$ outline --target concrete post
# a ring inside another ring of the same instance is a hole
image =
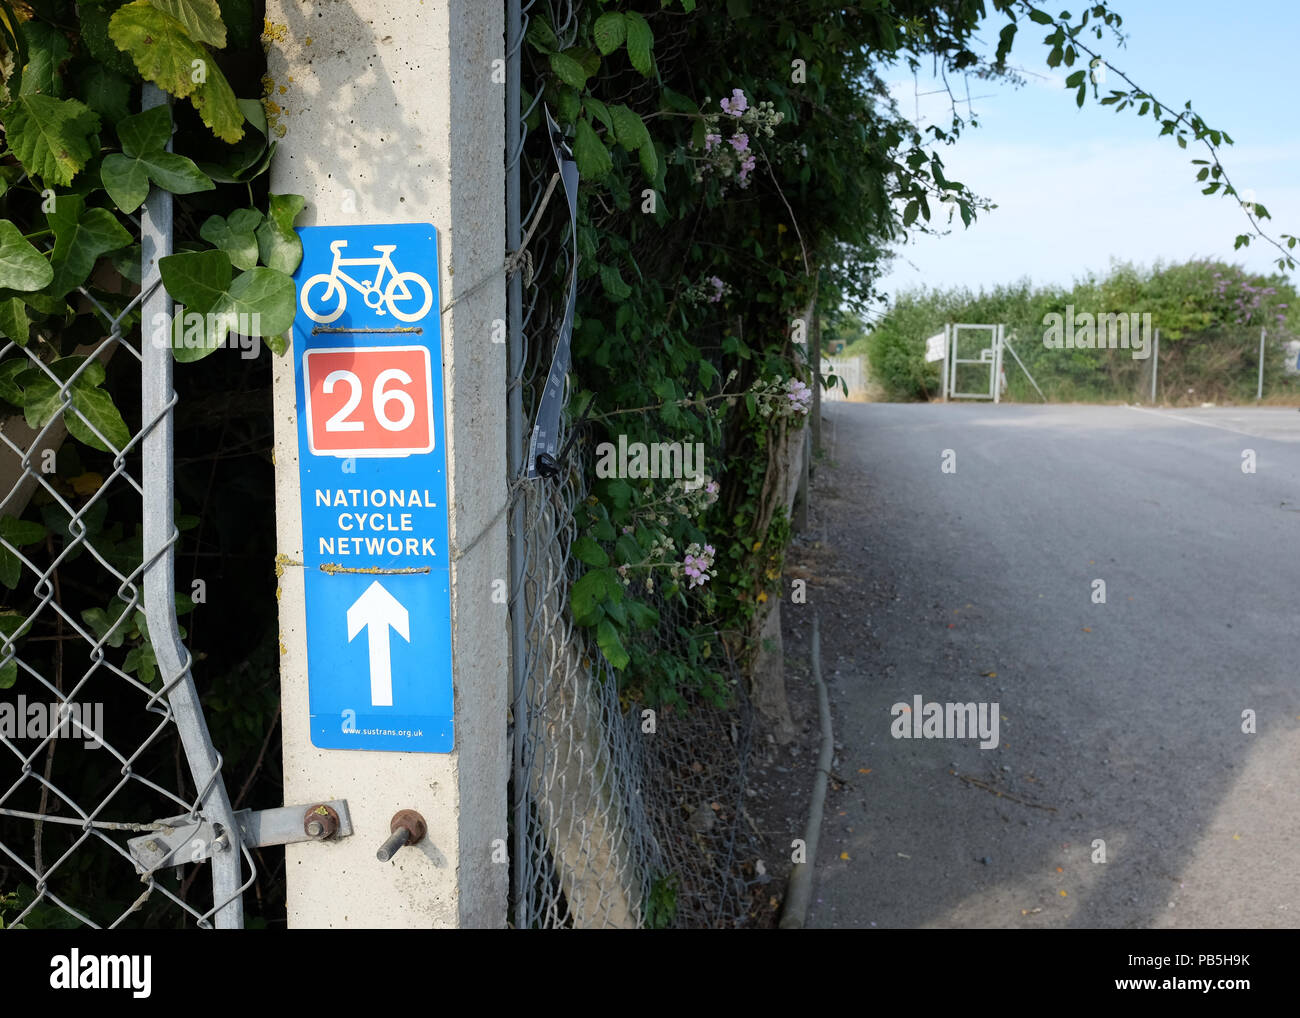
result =
[[[315,749],[309,738],[302,541],[293,357],[275,358],[274,373],[285,803],[301,805],[332,798],[347,799],[356,834],[340,842],[287,846],[289,927],[501,927],[506,915],[509,654],[505,598],[506,544],[504,77],[504,6],[464,0],[267,0],[272,123],[285,129],[272,172],[272,192],[304,194],[307,207],[298,225],[431,223],[438,229],[448,476],[456,747],[450,754]],[[428,823],[428,837],[382,864],[375,853],[390,834],[390,819],[400,809],[416,809]]]

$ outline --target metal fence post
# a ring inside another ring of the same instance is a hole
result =
[[[177,399],[172,384],[172,353],[169,343],[162,343],[150,325],[160,313],[171,322],[170,297],[161,284],[158,261],[172,252],[172,194],[155,187],[145,203],[141,225],[144,300],[142,324],[142,418],[146,431],[142,442],[144,602],[153,648],[197,792],[196,809],[221,829],[212,856],[215,926],[226,929],[243,927],[241,860],[244,843],[220,772],[221,758],[212,745],[192,675],[190,654],[181,641],[175,615],[175,546],[179,536],[173,518],[173,407]],[[152,84],[144,85],[143,105],[146,110],[167,102],[166,96]]]
[[[812,331],[813,367],[811,437],[812,451],[814,455],[821,449],[821,427],[820,408],[822,389],[821,363],[822,359],[822,344],[820,306],[816,295],[814,295]]]
[[[1260,338],[1258,376],[1257,394],[1256,398],[1259,402],[1262,398],[1264,378],[1264,372],[1266,352],[1266,337],[1267,331],[1265,327],[1261,327]]]
[[[1159,344],[1160,332],[1158,328],[1154,331],[1154,343],[1152,355],[1151,403],[1154,405],[1157,399],[1157,380],[1159,360]]]
[[[527,790],[522,783],[525,736],[526,631],[525,608],[523,603],[525,500],[512,495],[509,513],[508,541],[511,696],[513,721],[512,744],[513,801],[509,805],[512,827],[510,904],[516,917],[522,901],[527,828]],[[521,217],[520,164],[524,140],[520,117],[522,21],[520,0],[508,0],[506,16],[506,252],[518,252],[522,236]],[[522,394],[524,363],[522,324],[522,278],[517,271],[508,279],[507,298],[507,481],[511,485],[524,475],[524,433],[527,427],[523,412]]]

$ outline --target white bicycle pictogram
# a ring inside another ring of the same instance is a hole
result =
[[[320,324],[327,324],[339,318],[346,309],[347,299],[345,283],[361,293],[366,304],[380,315],[385,314],[385,308],[398,320],[406,322],[420,321],[428,312],[434,299],[428,280],[414,271],[398,272],[391,257],[398,245],[373,245],[378,257],[343,258],[342,251],[347,245],[347,240],[334,240],[329,245],[334,257],[330,273],[320,273],[309,278],[303,288],[300,301],[303,310],[309,318]],[[378,266],[373,280],[357,280],[342,270],[342,266]],[[314,297],[313,288],[324,285],[324,290]],[[385,274],[391,277],[384,285]],[[422,302],[417,291],[422,291]]]

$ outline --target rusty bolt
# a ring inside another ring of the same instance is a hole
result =
[[[393,816],[389,830],[394,833],[401,829],[405,829],[410,834],[406,845],[414,845],[423,839],[427,832],[427,827],[423,817],[416,810],[404,809],[399,811]]]
[[[333,837],[337,832],[339,825],[339,818],[337,812],[332,808],[323,804],[318,804],[309,808],[304,815],[304,832],[311,838],[315,840],[326,840]]]

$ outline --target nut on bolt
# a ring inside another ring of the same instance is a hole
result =
[[[331,838],[337,833],[339,826],[339,818],[337,813],[332,807],[322,804],[318,804],[308,808],[304,815],[304,832],[311,838],[315,840],[326,840]]]
[[[397,812],[393,817],[390,824],[390,832],[395,833],[400,829],[405,829],[409,835],[408,845],[414,845],[423,839],[428,831],[424,818],[417,812],[409,809],[404,809]]]
[[[414,810],[404,809],[397,812],[393,817],[390,824],[391,834],[375,854],[380,862],[389,862],[397,851],[406,846],[415,844],[423,840],[427,832],[427,826],[422,816]]]

